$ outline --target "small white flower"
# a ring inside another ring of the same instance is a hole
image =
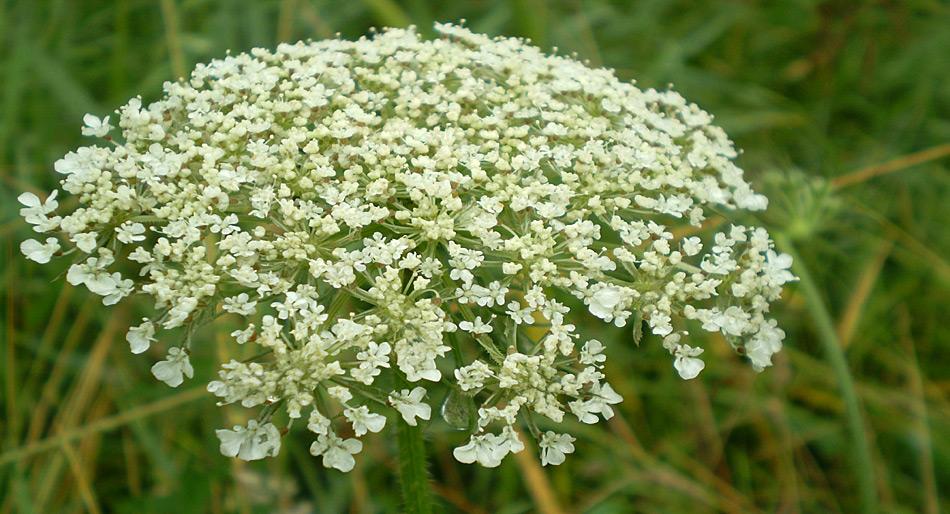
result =
[[[700,238],[694,236],[684,239],[682,243],[682,248],[685,255],[690,256],[695,256],[700,252],[702,248],[702,244]]]
[[[517,324],[525,324],[530,325],[534,324],[534,309],[530,307],[521,308],[521,305],[516,301],[512,301],[507,306],[506,314],[510,318]]]
[[[423,387],[415,387],[411,392],[405,389],[397,393],[395,392],[389,395],[389,403],[395,407],[402,416],[406,423],[412,426],[417,426],[416,418],[425,420],[429,420],[431,416],[431,406],[422,401],[426,391]]]
[[[576,439],[568,434],[558,434],[552,431],[548,431],[543,434],[539,443],[542,465],[558,465],[564,462],[567,454],[573,453],[575,449],[573,443]]]
[[[166,359],[158,362],[152,366],[151,370],[153,375],[159,380],[172,387],[177,387],[183,383],[183,377],[192,378],[194,371],[189,359],[187,352],[178,347],[173,347],[168,350]]]
[[[127,221],[116,228],[117,239],[122,242],[128,244],[135,242],[143,241],[145,238],[144,233],[146,228],[140,223],[135,223]]]
[[[367,406],[361,406],[356,408],[348,408],[344,410],[344,416],[351,422],[356,436],[361,436],[368,432],[376,433],[384,428],[386,421],[385,416],[375,413],[370,412]]]
[[[101,281],[95,282],[99,290],[94,290],[90,286],[90,291],[103,296],[102,304],[107,305],[113,305],[132,292],[134,288],[134,282],[130,279],[123,279],[120,273],[116,272],[109,275],[107,281],[103,273]],[[87,282],[87,287],[89,287],[90,282]]]
[[[492,468],[497,467],[508,452],[507,443],[502,437],[494,434],[472,435],[468,443],[453,450],[453,455],[458,461],[466,464],[470,464],[476,462],[485,467]]]
[[[766,256],[766,261],[763,267],[764,274],[770,285],[776,287],[780,287],[785,284],[796,280],[796,276],[791,273],[790,269],[793,263],[792,257],[786,253],[778,254],[772,250],[768,250]]]
[[[140,246],[134,249],[129,255],[129,260],[135,262],[142,264],[146,264],[155,262],[155,257],[142,247]]]
[[[239,344],[246,344],[255,334],[255,324],[249,324],[245,329],[232,331],[230,335],[235,338],[235,341]]]
[[[765,368],[772,365],[771,357],[781,349],[783,340],[785,336],[784,331],[777,327],[775,320],[771,320],[761,327],[759,331],[745,346],[747,355],[756,371],[761,371]]]
[[[467,391],[479,389],[483,387],[486,379],[495,375],[486,363],[476,359],[472,364],[458,368],[454,373],[460,387],[463,391]]]
[[[237,425],[231,430],[222,429],[216,430],[216,434],[220,441],[220,452],[225,456],[238,458],[247,461],[259,460],[269,456],[277,456],[281,445],[279,430],[271,423],[260,424],[255,420],[250,420],[246,427]]]
[[[366,349],[357,353],[357,359],[373,367],[389,367],[389,355],[391,352],[391,345],[386,342],[380,344],[370,341]]]
[[[41,264],[48,263],[54,254],[60,249],[60,245],[57,239],[48,237],[45,244],[38,241],[31,239],[21,242],[20,249],[24,256],[29,259]]]
[[[595,382],[591,387],[591,397],[587,400],[576,400],[569,403],[569,407],[581,422],[588,424],[594,424],[598,422],[597,414],[599,414],[606,420],[612,418],[614,413],[610,405],[616,404],[622,402],[622,397],[614,391],[610,385],[606,383]]]
[[[326,389],[329,395],[337,400],[341,403],[345,404],[351,400],[352,400],[353,396],[351,392],[348,388],[341,386],[333,386]]]
[[[251,301],[249,295],[246,293],[241,293],[236,296],[225,298],[223,304],[223,309],[228,312],[245,316],[249,316],[255,313],[257,302],[255,301]]]
[[[19,212],[26,222],[34,226],[34,230],[38,232],[47,232],[56,228],[61,220],[58,216],[51,218],[48,215],[57,209],[58,205],[56,199],[58,191],[54,190],[48,196],[45,201],[41,201],[38,196],[30,192],[25,192],[18,196],[18,200],[24,207]]]
[[[141,324],[130,328],[127,333],[126,340],[130,344],[131,352],[135,354],[139,354],[147,351],[151,343],[155,341],[154,335],[155,329],[153,324],[146,317]]]
[[[391,345],[386,342],[380,344],[370,341],[365,349],[357,353],[357,360],[360,361],[359,367],[352,369],[350,374],[357,380],[368,385],[373,383],[375,377],[381,373],[381,368],[390,368],[389,356],[391,352]]]
[[[614,286],[607,286],[599,289],[590,296],[589,301],[589,310],[593,315],[606,321],[612,321],[615,309],[623,299],[623,295],[620,289]]]
[[[34,220],[36,216],[44,216],[54,211],[58,206],[56,199],[59,190],[54,190],[48,196],[45,201],[41,201],[37,195],[31,192],[24,192],[18,196],[18,200],[24,207],[20,209],[20,214],[28,223],[35,224]]]
[[[482,321],[481,317],[477,317],[472,321],[463,321],[458,324],[459,329],[474,334],[486,334],[492,332],[492,326],[489,324]]]
[[[509,275],[514,275],[518,273],[523,267],[523,265],[515,263],[507,262],[502,265],[502,270],[504,274]]]
[[[79,233],[72,236],[71,241],[75,243],[77,248],[86,253],[91,253],[97,246],[97,242],[98,234],[94,232],[87,232],[83,233]]]
[[[321,413],[316,408],[315,407],[309,415],[307,429],[317,434],[327,434],[329,431],[331,423],[329,419]]]
[[[310,453],[315,456],[323,455],[323,465],[328,468],[334,468],[343,472],[348,472],[352,470],[355,465],[354,455],[362,451],[362,442],[356,439],[351,438],[344,440],[331,431],[327,433],[318,435],[317,440],[313,442],[310,448]]]
[[[701,348],[694,348],[687,345],[680,345],[675,353],[676,357],[674,363],[674,367],[684,380],[689,380],[695,378],[704,369],[705,365],[704,361],[696,357],[705,351]]]
[[[169,310],[168,315],[162,325],[167,329],[175,328],[182,325],[191,314],[197,306],[198,302],[197,298],[191,297],[187,297],[183,298],[179,298],[176,304]]]
[[[84,125],[82,128],[82,135],[86,136],[105,137],[112,128],[109,122],[110,117],[106,116],[101,119],[94,115],[90,114],[86,114],[83,118]]]
[[[605,348],[602,342],[595,339],[587,341],[581,351],[579,360],[582,364],[593,365],[602,363],[606,361],[606,357],[603,353]]]
[[[499,435],[499,439],[503,446],[506,455],[508,453],[520,453],[525,447],[518,434],[511,424],[509,424],[502,429],[502,433]],[[513,422],[512,417],[508,420]]]

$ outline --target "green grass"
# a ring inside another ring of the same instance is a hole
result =
[[[773,202],[761,221],[798,252],[799,275],[807,269],[809,279],[788,290],[776,313],[788,334],[787,347],[768,371],[757,375],[715,338],[702,342],[710,355],[702,377],[688,384],[677,377],[656,338],[647,335],[637,348],[629,331],[584,326],[609,343],[609,376],[625,399],[616,418],[602,427],[576,426],[578,452],[562,466],[542,472],[512,457],[495,471],[460,465],[450,457],[462,435],[437,422],[425,434],[438,510],[478,513],[563,512],[831,512],[934,513],[950,508],[950,437],[950,329],[946,323],[950,293],[950,173],[950,9],[945,2],[757,1],[701,2],[574,0],[483,0],[474,2],[281,0],[8,0],[0,5],[0,354],[0,513],[95,512],[163,513],[288,512],[306,502],[315,512],[395,512],[401,507],[396,440],[371,436],[353,474],[326,471],[307,452],[309,438],[301,431],[291,432],[279,459],[242,465],[219,456],[213,429],[227,424],[230,416],[205,395],[156,383],[147,372],[152,359],[130,356],[121,331],[144,305],[107,309],[58,279],[63,268],[35,266],[18,257],[18,245],[30,232],[17,218],[16,196],[23,190],[50,190],[56,185],[51,163],[80,142],[79,127],[85,111],[103,115],[133,96],[157,99],[163,81],[179,76],[200,61],[282,40],[364,35],[371,26],[416,24],[427,33],[432,21],[465,19],[477,31],[530,37],[539,44],[588,59],[646,87],[673,86],[711,112],[744,150],[739,163]],[[197,380],[210,378],[220,356],[211,343],[195,357]],[[199,334],[213,344],[215,333]]]

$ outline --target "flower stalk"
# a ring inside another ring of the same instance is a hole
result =
[[[855,469],[857,474],[861,503],[861,512],[868,514],[877,512],[877,503],[872,461],[859,399],[855,389],[854,382],[830,314],[805,262],[797,252],[791,240],[787,235],[780,233],[774,237],[778,247],[793,258],[793,268],[800,281],[800,289],[805,297],[807,307],[812,317],[824,352],[834,372],[845,407],[845,415],[853,447]]]
[[[399,422],[398,427],[398,442],[399,472],[404,512],[411,514],[428,514],[432,512],[432,500],[427,467],[427,460],[423,435],[423,427]]]

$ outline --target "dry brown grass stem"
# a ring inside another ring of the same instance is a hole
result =
[[[879,176],[901,171],[920,164],[950,156],[950,142],[924,150],[896,158],[877,165],[873,165],[832,179],[831,184],[834,189],[838,189],[862,183]]]

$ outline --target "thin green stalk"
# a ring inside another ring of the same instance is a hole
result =
[[[830,314],[818,289],[804,261],[795,249],[790,239],[785,234],[776,234],[775,239],[780,249],[793,257],[793,269],[800,279],[800,289],[805,298],[807,307],[814,321],[823,350],[835,374],[845,406],[845,414],[853,446],[855,470],[858,480],[862,512],[872,514],[877,512],[877,498],[873,465],[860,403],[847,362]]]
[[[408,514],[430,514],[432,510],[432,502],[427,469],[427,464],[422,426],[410,426],[401,420],[397,420],[399,453],[400,480],[403,498],[403,509]]]

